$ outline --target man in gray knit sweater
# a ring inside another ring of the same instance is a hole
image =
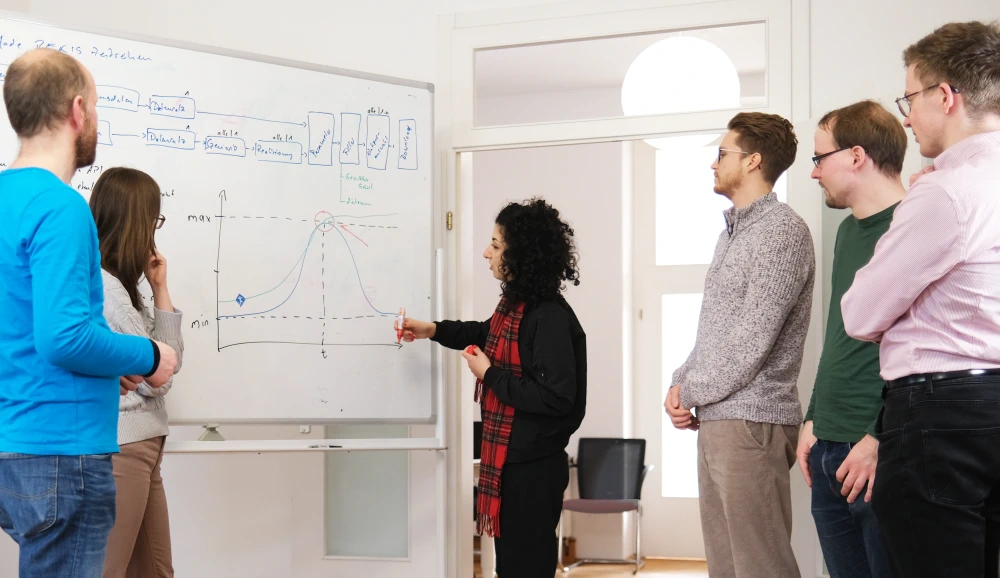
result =
[[[715,163],[715,192],[727,197],[734,205],[725,214],[727,226],[720,236],[707,276],[695,347],[684,364],[673,373],[673,383],[664,405],[676,428],[700,430],[698,445],[700,507],[709,574],[714,578],[785,578],[801,576],[790,543],[792,521],[789,470],[796,461],[796,446],[802,415],[796,386],[810,317],[815,269],[815,255],[811,235],[804,221],[772,192],[774,183],[794,160],[798,143],[790,123],[779,116],[759,113],[741,113],[731,120]]]

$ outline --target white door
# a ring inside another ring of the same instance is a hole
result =
[[[675,430],[662,406],[674,370],[682,364],[694,345],[705,277],[719,235],[725,227],[722,211],[732,206],[726,199],[713,193],[710,165],[719,152],[717,144],[692,143],[681,138],[659,140],[660,150],[640,141],[633,144],[634,248],[635,436],[647,439],[646,462],[656,466],[644,485],[643,546],[644,554],[674,557],[704,557],[704,553],[697,497],[696,432]],[[801,144],[797,163],[775,184],[775,192],[804,218],[813,235],[819,259],[820,201],[815,185],[809,180],[808,146]],[[818,549],[809,509],[808,491],[797,472],[793,469],[793,545],[804,576],[821,576]],[[804,407],[808,403],[820,348],[822,285],[818,280],[814,295],[813,314],[799,381],[799,394]],[[809,121],[796,125],[797,138],[808,145],[815,124]]]
[[[683,361],[693,345],[707,264],[697,254],[706,255],[706,246],[714,243],[709,234],[701,234],[680,245],[670,244],[663,235],[677,236],[681,231],[664,227],[657,237],[657,210],[669,221],[671,210],[656,202],[657,182],[657,156],[662,167],[671,162],[649,144],[640,141],[633,143],[634,244],[635,332],[635,435],[646,440],[646,462],[655,466],[644,485],[642,529],[645,555],[702,558],[704,553],[697,496],[696,432],[674,430],[663,410],[664,390],[669,387],[669,374]],[[701,185],[701,206],[692,211],[677,207],[690,229],[697,230],[715,199],[706,196]],[[675,263],[657,266],[657,250],[660,239],[665,245],[660,252],[660,263]],[[690,166],[686,172],[696,178],[700,167]],[[693,264],[679,264],[684,253]],[[689,151],[685,156],[697,156],[697,151]],[[661,188],[665,176],[660,174]]]
[[[797,37],[792,36],[794,6],[792,0],[621,0],[612,8],[610,3],[577,2],[454,15],[440,19],[439,101],[435,112],[440,132],[438,146],[451,153],[639,139],[655,135],[680,139],[699,132],[723,130],[731,116],[743,109],[791,116],[793,109],[808,103],[808,76],[792,82],[792,70],[808,68],[808,10],[796,13]],[[634,414],[623,417],[622,435],[647,439],[646,462],[657,466],[644,485],[643,555],[703,557],[703,550],[695,489],[694,436],[663,428],[663,374],[691,348],[704,276],[717,233],[722,229],[721,208],[711,192],[710,160],[704,150],[678,151],[673,161],[661,154],[662,164],[704,168],[707,207],[696,203],[676,210],[692,228],[704,216],[702,231],[712,231],[706,258],[686,264],[657,264],[656,151],[641,142],[635,148],[634,287],[630,336],[635,349],[622,355],[627,366],[622,380],[633,395]],[[697,102],[680,105],[649,94],[655,105],[646,112],[624,114],[620,73],[600,64],[610,60],[635,57],[649,42],[679,36],[696,36],[724,49],[740,77],[740,100],[726,105],[708,105],[713,83],[684,77],[686,96],[694,95]],[[467,273],[481,248],[463,229],[457,251],[461,257],[458,299],[471,310],[473,287]],[[447,174],[461,223],[472,221],[472,187],[458,187]],[[499,96],[525,100],[516,115],[498,116],[493,101]],[[453,541],[460,560],[472,556],[462,531]],[[471,519],[471,500],[463,499],[455,515],[461,520]],[[556,51],[564,64],[549,70],[542,53]],[[566,85],[560,93],[535,95],[531,92],[558,82]],[[507,56],[519,51],[531,51],[532,58],[524,65]],[[694,249],[705,246],[684,237],[673,246]],[[666,314],[670,340],[665,359],[662,335]],[[468,406],[469,388],[463,388],[460,406]],[[623,108],[608,113],[604,105]],[[591,87],[595,75],[603,84]],[[588,102],[600,104],[598,108],[583,106]],[[466,450],[461,459],[472,459]]]

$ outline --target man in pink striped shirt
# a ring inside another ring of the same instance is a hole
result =
[[[876,246],[871,262],[859,271],[841,303],[846,329],[851,337],[880,343],[881,376],[886,380],[883,409],[876,426],[879,450],[872,502],[896,575],[908,578],[939,576],[997,576],[1000,553],[1000,25],[970,22],[946,24],[904,51],[907,91],[897,102],[925,157],[934,158],[934,170],[918,178],[896,210],[891,226]]]

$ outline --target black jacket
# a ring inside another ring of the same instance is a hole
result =
[[[571,436],[579,427],[585,414],[587,381],[586,335],[573,310],[565,300],[561,299],[526,307],[520,326],[518,344],[523,375],[519,378],[507,371],[491,366],[485,374],[484,384],[492,390],[502,402],[515,408],[507,463],[523,463],[547,457],[565,449]],[[487,320],[483,322],[438,321],[433,340],[448,348],[461,350],[473,344],[484,350],[491,323]]]

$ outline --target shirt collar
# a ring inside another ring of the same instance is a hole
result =
[[[980,153],[991,150],[1000,150],[1000,131],[994,131],[971,136],[953,145],[940,154],[934,161],[934,166],[936,170],[955,168],[964,164],[970,159]]]

